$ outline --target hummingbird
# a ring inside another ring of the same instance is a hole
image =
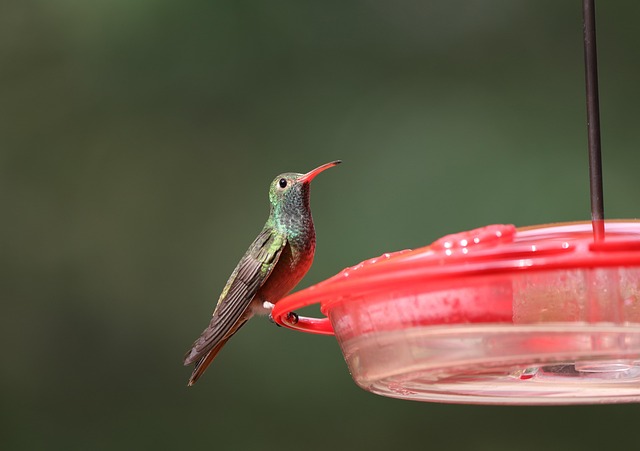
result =
[[[196,364],[187,385],[193,386],[229,339],[255,314],[269,314],[274,305],[294,288],[309,270],[315,253],[316,237],[310,206],[310,183],[319,174],[327,169],[340,164],[340,159],[317,167],[305,174],[295,173],[284,173],[273,179],[269,190],[270,212],[263,229],[252,243],[231,274],[219,298],[208,327],[202,333],[185,356],[184,365]]]

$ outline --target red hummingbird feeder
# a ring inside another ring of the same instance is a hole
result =
[[[392,397],[429,401],[507,404],[560,404],[640,401],[640,221],[607,222],[604,241],[594,241],[591,223],[573,223],[518,229],[510,225],[494,225],[445,237],[424,248],[383,255],[347,269],[325,281],[283,299],[274,307],[273,319],[281,325],[310,333],[335,334],[355,382],[366,390]],[[324,319],[300,318],[296,323],[288,312],[319,302]]]
[[[493,225],[447,236],[424,248],[391,253],[360,263],[316,285],[290,295],[276,304],[271,315],[278,324],[304,332],[336,336],[355,382],[364,389],[384,396],[425,401],[485,404],[570,404],[640,402],[640,220],[604,221],[602,195],[594,5],[594,0],[583,0],[592,221],[520,228],[509,225]],[[318,303],[324,318],[301,318],[291,312]]]

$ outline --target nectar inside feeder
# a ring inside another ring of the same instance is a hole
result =
[[[640,401],[640,221],[606,222],[605,241],[594,241],[591,223],[573,223],[518,229],[510,225],[494,225],[442,238],[426,248],[387,254],[347,269],[329,279],[281,300],[272,311],[275,322],[294,329],[336,336],[355,382],[368,391],[392,397],[428,401],[507,404],[560,404]],[[289,312],[318,302],[326,319],[299,318],[295,325]]]

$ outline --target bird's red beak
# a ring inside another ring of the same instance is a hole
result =
[[[325,164],[318,167],[312,170],[298,178],[298,182],[310,183],[317,175],[325,170],[337,165],[341,163],[341,160],[336,160]]]

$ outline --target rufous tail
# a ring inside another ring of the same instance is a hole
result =
[[[188,386],[192,386],[201,376],[205,371],[228,340],[228,337],[219,343],[208,353],[202,358],[196,362],[195,367],[188,382]]]

